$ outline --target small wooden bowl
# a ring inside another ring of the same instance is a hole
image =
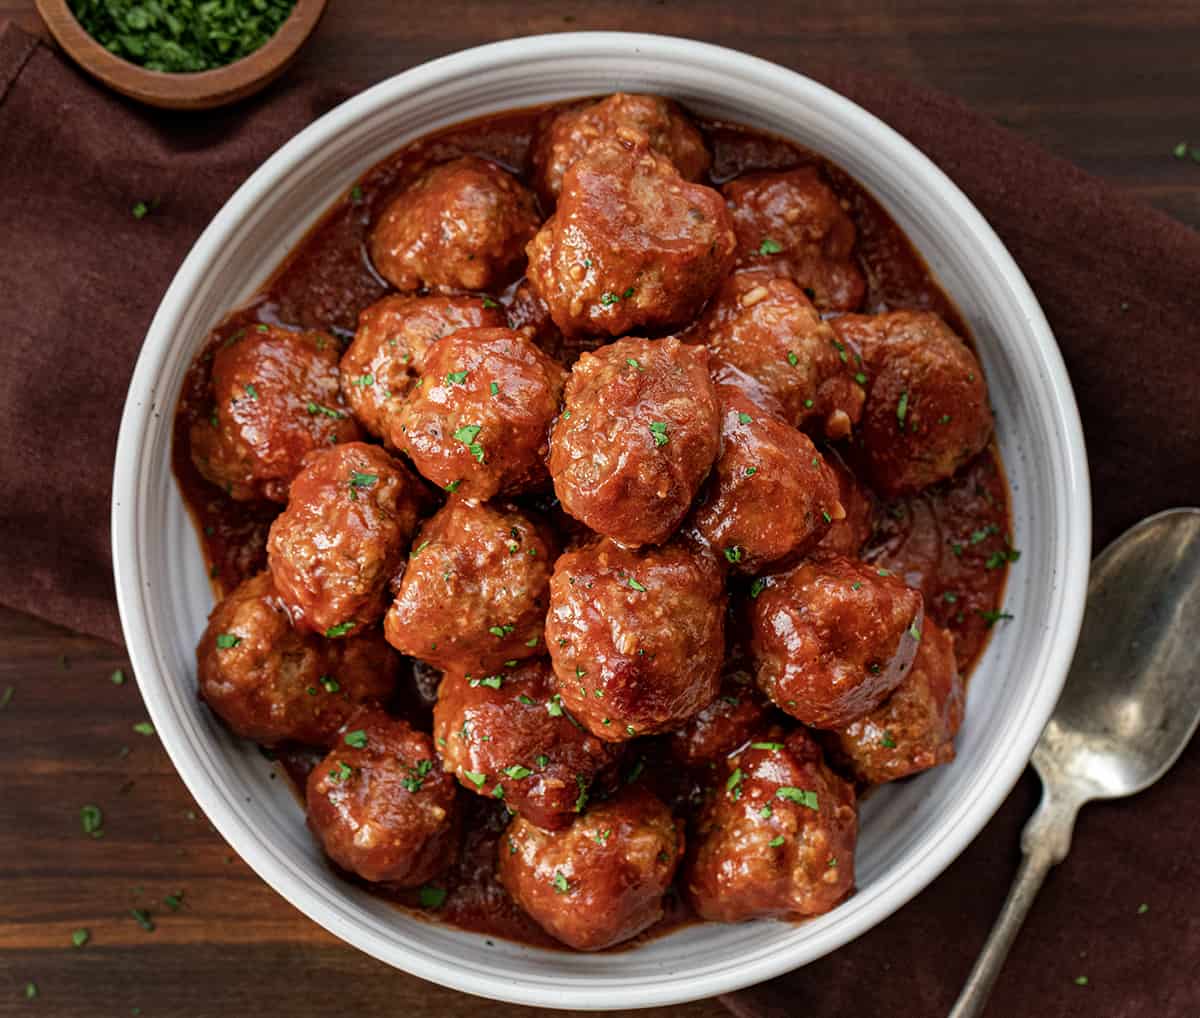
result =
[[[129,97],[156,107],[172,109],[207,109],[230,103],[259,91],[281,74],[292,61],[317,24],[325,9],[327,0],[297,0],[293,11],[272,37],[256,51],[224,67],[202,72],[172,73],[148,70],[111,53],[83,29],[68,6],[67,0],[35,0],[40,15],[59,45],[87,72],[107,86]]]

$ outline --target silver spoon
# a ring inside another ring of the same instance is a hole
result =
[[[1085,616],[1076,654],[1059,701],[1033,752],[1032,762],[1043,784],[1043,799],[1024,829],[1021,841],[1023,857],[1014,885],[949,1018],[977,1018],[983,1014],[990,993],[1015,938],[1050,868],[1066,857],[1078,808],[1088,801],[1133,795],[1157,781],[1176,761],[1200,722],[1200,672],[1195,654],[1200,631],[1200,509],[1180,507],[1142,520],[1107,547],[1092,565]]]

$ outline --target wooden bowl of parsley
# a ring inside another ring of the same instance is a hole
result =
[[[69,0],[36,0],[39,12],[56,41],[85,71],[116,91],[152,106],[174,109],[206,109],[230,103],[259,91],[283,72],[315,28],[327,4],[324,0]]]

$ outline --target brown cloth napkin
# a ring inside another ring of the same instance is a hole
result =
[[[230,110],[195,116],[152,112],[104,92],[18,28],[0,30],[0,481],[0,602],[119,642],[110,571],[109,505],[112,456],[128,378],[153,310],[190,245],[230,193],[272,150],[352,90],[294,79]],[[934,159],[987,216],[1031,281],[1062,347],[1081,407],[1091,459],[1097,549],[1145,514],[1200,498],[1200,235],[1018,138],[950,98],[854,71],[834,70],[816,76],[883,118]],[[1070,859],[1051,874],[993,998],[989,1015],[1179,1018],[1200,1015],[1200,924],[1195,917],[1200,888],[1200,746],[1193,746],[1165,780],[1135,800],[1085,809]],[[726,998],[729,1008],[744,1016],[790,1015],[919,1018],[947,1012],[1015,873],[1019,829],[1036,801],[1036,780],[1027,775],[984,832],[945,875],[908,907],[845,949],[788,976]],[[142,219],[131,214],[139,201],[153,207]]]

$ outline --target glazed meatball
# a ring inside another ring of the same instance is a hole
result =
[[[836,477],[806,435],[761,409],[730,384],[718,388],[722,414],[722,450],[688,527],[735,571],[753,575],[768,565],[793,560],[820,540],[832,522],[845,516],[839,501]]]
[[[874,531],[876,507],[872,494],[861,484],[836,453],[828,453],[825,461],[836,477],[838,489],[838,499],[845,513],[843,518],[835,519],[817,545],[818,551],[840,555],[850,558],[858,558],[864,546]]]
[[[709,378],[707,352],[672,340],[625,339],[580,357],[571,372],[564,394],[565,407],[553,429],[549,462],[556,495],[567,512],[597,532],[629,546],[665,542],[681,523],[720,450],[720,416],[718,398]]]
[[[798,917],[825,914],[853,891],[857,816],[853,787],[826,767],[819,748],[808,733],[798,729],[785,738],[778,732],[731,756],[697,821],[695,840],[686,870],[686,893],[698,915],[707,920],[729,922],[762,917]]]
[[[200,474],[238,500],[265,499],[286,502],[288,486],[306,455],[314,449],[358,439],[361,435],[339,392],[337,367],[340,348],[332,338],[319,332],[296,332],[260,324],[242,332],[215,353],[212,363],[213,412],[208,420],[195,422],[190,432],[191,457]]]
[[[393,719],[379,709],[369,709],[351,718],[334,750],[309,773],[306,792],[309,825],[335,864],[372,882],[387,882],[399,887],[413,887],[429,881],[453,862],[458,850],[459,812],[454,778],[443,770],[429,735],[415,730],[405,721]]]
[[[343,640],[329,641],[294,630],[268,571],[246,580],[216,606],[196,650],[199,694],[235,734],[269,746],[288,740],[316,746],[328,745],[341,725],[365,701],[386,699],[394,688],[399,660],[375,630]]]
[[[557,113],[537,137],[532,153],[535,185],[547,208],[552,208],[561,190],[563,176],[567,169],[602,141],[620,138],[647,139],[652,150],[668,159],[686,180],[701,180],[712,161],[700,134],[674,102],[661,97],[618,93],[590,105]]]
[[[639,551],[627,550],[604,538],[558,559],[550,584],[550,609],[546,624],[546,636],[563,704],[580,723],[604,740],[619,741],[675,729],[709,704],[718,693],[724,645],[725,594],[719,566],[706,553],[694,551],[682,543]]]
[[[474,507],[453,499],[421,527],[412,542],[413,548],[396,597],[385,618],[385,635],[394,648],[444,670],[457,669],[487,674],[499,669],[505,660],[518,660],[544,654],[542,635],[549,596],[548,583],[557,548],[554,538],[544,524],[511,505],[500,503]]]
[[[809,726],[838,729],[874,711],[902,681],[915,657],[923,621],[923,597],[887,570],[835,555],[801,563],[789,572],[762,580],[750,602],[751,652],[755,660],[759,686],[777,706]]]
[[[547,833],[523,817],[515,819],[497,845],[498,876],[514,900],[552,936],[576,950],[595,951],[631,938],[663,917],[662,899],[671,882],[684,846],[684,833],[664,804],[650,793],[635,785],[626,787],[614,797],[593,805],[564,830]]]
[[[973,353],[935,312],[898,311],[872,316],[845,316],[834,320],[834,327],[843,342],[860,350],[869,380],[866,409],[856,439],[856,451],[875,490],[887,497],[914,492],[951,476],[986,446],[994,425],[982,370]]]
[[[483,501],[501,493],[510,494],[544,487],[549,478],[546,465],[549,425],[559,406],[567,372],[522,335],[507,329],[464,329],[443,338],[427,352],[420,380],[403,403],[399,415],[399,444],[424,476],[445,490],[470,501]]]
[[[920,645],[910,671],[898,687],[878,709],[831,735],[834,759],[845,764],[859,782],[874,784],[895,780],[954,760],[953,740],[962,721],[964,708],[964,688],[956,666],[953,635],[927,619],[921,634]]]
[[[842,204],[814,167],[808,166],[786,172],[751,174],[730,181],[721,189],[728,202],[737,235],[737,262],[745,266],[766,266],[795,280],[798,285],[811,292],[811,299],[822,310],[854,311],[861,305],[866,289],[864,277],[854,258],[855,227]]]
[[[378,273],[400,291],[412,291],[422,287],[493,291],[519,278],[524,267],[524,248],[537,231],[540,220],[532,193],[496,164],[471,155],[433,167],[389,203],[372,230],[369,247],[371,259]]]
[[[784,419],[798,427],[815,428],[833,440],[846,437],[861,417],[865,394],[863,383],[867,382],[852,355],[794,282],[767,269],[734,273],[728,277],[704,315],[682,336],[686,341],[705,344],[715,357],[731,363],[757,380],[782,403]]]
[[[401,405],[418,377],[429,347],[443,336],[460,329],[482,327],[504,327],[507,321],[496,302],[487,297],[443,296],[418,297],[390,295],[361,311],[356,335],[340,361],[340,382],[343,395],[359,422],[394,450],[403,446],[398,417]]]
[[[617,748],[590,735],[565,714],[555,696],[554,677],[548,662],[540,659],[506,667],[492,675],[447,672],[442,681],[434,711],[434,733],[444,764],[470,792],[503,800],[509,808],[540,827],[549,830],[566,827],[583,808],[596,775],[613,768],[618,758]]]
[[[386,607],[387,585],[400,568],[427,497],[420,480],[378,446],[355,441],[312,453],[292,483],[287,508],[272,524],[268,540],[268,563],[277,589],[296,627],[333,637],[358,632],[382,619]]]
[[[763,727],[772,710],[755,685],[753,670],[739,657],[726,662],[722,675],[719,696],[670,736],[670,749],[674,758],[690,768],[713,767],[728,754],[746,743]]]
[[[686,324],[696,316],[732,265],[735,239],[727,210],[715,190],[685,181],[668,159],[655,153],[644,141],[599,144],[567,171],[556,213],[542,227],[529,246],[529,278],[564,335],[625,335],[638,330],[662,330]]]

